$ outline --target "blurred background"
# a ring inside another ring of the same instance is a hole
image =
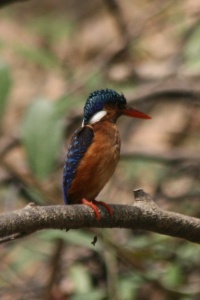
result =
[[[11,5],[3,5],[7,1],[2,1],[0,13],[0,211],[5,212],[21,208],[30,202],[40,205],[63,204],[61,188],[63,163],[69,139],[74,130],[81,125],[84,104],[90,92],[103,88],[111,88],[123,93],[131,105],[151,115],[154,119],[150,121],[121,118],[118,123],[122,141],[122,157],[114,175],[98,198],[111,203],[132,204],[134,200],[132,190],[141,187],[152,196],[161,208],[197,217],[200,217],[200,177],[200,36],[200,2],[193,0],[172,1],[152,0],[123,0],[86,1],[70,0],[57,1],[49,0],[31,0]],[[179,299],[183,300],[200,299],[200,250],[198,245],[181,240],[148,232],[119,229],[88,230],[71,230],[67,232],[53,230],[41,231],[23,239],[0,244],[0,299],[89,300],[116,300]],[[94,247],[91,243],[96,235],[98,241]]]

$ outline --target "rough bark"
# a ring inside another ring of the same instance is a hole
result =
[[[192,242],[200,243],[200,220],[195,218],[172,212],[166,211],[159,208],[154,202],[149,195],[141,189],[134,191],[135,201],[133,205],[110,205],[113,209],[114,213],[111,217],[105,208],[100,207],[101,219],[100,221],[97,220],[93,211],[87,205],[70,205],[66,206],[62,205],[48,206],[35,206],[34,204],[30,204],[24,208],[19,210],[0,215],[0,241],[1,243],[26,236],[39,230],[46,229],[59,229],[63,230],[94,227],[103,228],[123,228],[145,230],[171,236],[185,239]]]

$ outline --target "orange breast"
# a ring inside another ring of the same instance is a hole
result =
[[[94,132],[94,138],[93,142],[87,151],[79,165],[77,169],[76,174],[68,194],[69,203],[79,203],[83,197],[89,200],[95,199],[99,193],[101,191],[112,175],[114,171],[119,160],[120,150],[120,142],[119,133],[116,125],[107,121],[99,122],[92,125]]]

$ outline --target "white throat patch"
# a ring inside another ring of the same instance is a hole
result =
[[[105,110],[101,110],[103,111],[100,111],[94,114],[89,120],[89,124],[92,124],[97,122],[101,120],[107,113]]]

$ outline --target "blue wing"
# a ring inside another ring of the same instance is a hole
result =
[[[68,150],[67,156],[65,160],[64,170],[63,175],[63,191],[64,201],[66,205],[68,203],[67,199],[67,195],[70,188],[73,180],[75,176],[77,168],[81,160],[88,148],[91,144],[93,140],[94,136],[94,132],[91,126],[85,126],[84,127],[75,131],[73,136],[72,137]]]

